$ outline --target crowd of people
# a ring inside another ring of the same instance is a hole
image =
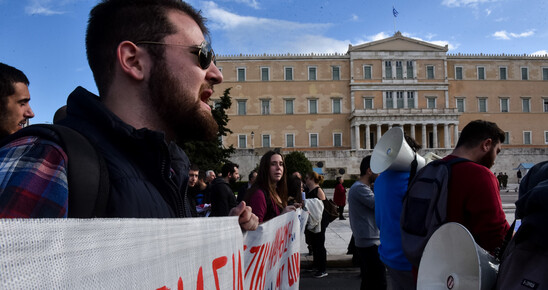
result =
[[[104,217],[151,218],[171,218],[237,216],[242,230],[255,230],[260,224],[304,205],[305,200],[327,200],[321,185],[324,177],[315,172],[304,172],[305,178],[298,172],[287,172],[282,153],[270,151],[263,155],[257,170],[249,173],[247,182],[235,194],[231,187],[240,177],[238,164],[225,163],[218,177],[212,169],[202,169],[195,165],[177,144],[190,140],[211,140],[219,131],[208,102],[214,91],[214,86],[222,82],[223,77],[216,65],[207,27],[201,14],[185,2],[174,0],[103,0],[91,10],[86,35],[86,52],[99,92],[99,97],[79,86],[68,96],[67,103],[56,123],[78,132],[96,149],[104,162],[109,181]],[[3,142],[0,152],[0,217],[25,218],[70,217],[69,199],[79,193],[70,190],[77,179],[70,172],[69,152],[59,140],[38,135],[13,135],[25,126],[34,115],[30,106],[29,81],[22,71],[0,62],[0,138]],[[348,191],[349,216],[362,277],[362,289],[386,289],[388,276],[393,289],[414,289],[417,268],[406,260],[399,235],[401,204],[411,173],[390,170],[377,174],[370,169],[371,155],[361,160],[359,177]],[[461,223],[470,231],[479,245],[490,252],[495,252],[501,245],[508,229],[499,194],[500,186],[507,187],[504,179],[498,180],[490,170],[505,139],[505,133],[494,123],[478,120],[465,125],[454,151],[444,159],[464,158],[469,161],[454,165],[449,186],[447,220]],[[306,240],[314,258],[315,278],[327,277],[325,235],[329,220],[323,218],[315,230],[306,229]],[[340,220],[345,220],[346,193],[343,177],[338,177],[334,197]],[[413,139],[406,139],[413,150],[419,150]]]

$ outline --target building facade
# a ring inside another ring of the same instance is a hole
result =
[[[548,148],[548,56],[506,55],[475,55],[447,54],[448,48],[406,37],[397,32],[394,36],[381,40],[350,47],[346,54],[325,54],[247,55],[219,56],[216,63],[223,73],[224,81],[216,90],[221,92],[226,88],[231,88],[232,106],[228,113],[230,120],[228,127],[234,132],[222,140],[226,146],[231,144],[238,149],[256,149],[279,148],[283,151],[371,150],[385,132],[395,125],[400,127],[426,149],[437,150],[454,148],[460,131],[470,120],[483,119],[495,122],[505,131],[507,138],[503,148]]]

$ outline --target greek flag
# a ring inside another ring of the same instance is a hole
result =
[[[399,13],[393,6],[393,13],[394,17],[398,17],[397,16]]]

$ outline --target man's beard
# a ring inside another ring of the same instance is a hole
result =
[[[480,160],[478,163],[490,169],[494,164],[495,161],[496,160],[491,157],[493,156],[491,151],[490,151],[484,155]],[[492,150],[494,150],[493,148]]]
[[[217,136],[218,130],[218,126],[211,113],[202,108],[201,102],[199,97],[190,95],[189,92],[183,90],[179,81],[167,71],[165,61],[162,59],[156,62],[151,70],[151,75],[148,86],[150,97],[150,101],[152,108],[167,127],[174,133],[176,141],[207,141],[212,140]]]

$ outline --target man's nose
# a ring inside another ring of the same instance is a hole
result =
[[[29,119],[34,117],[35,115],[33,111],[30,106],[29,106],[27,110],[25,111],[24,116],[24,117],[29,118]]]

